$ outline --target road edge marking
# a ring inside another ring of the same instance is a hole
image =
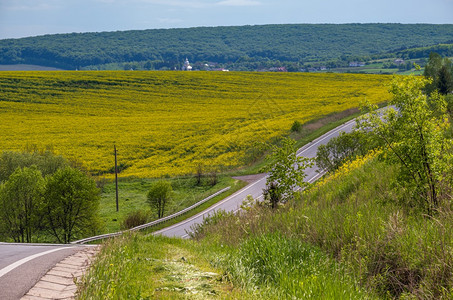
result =
[[[7,266],[2,269],[0,269],[0,278],[16,268],[38,257],[55,252],[60,250],[72,248],[73,247],[62,247],[58,248],[39,253],[26,257]]]

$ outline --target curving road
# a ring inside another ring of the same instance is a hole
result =
[[[266,183],[266,176],[250,184],[202,212],[181,222],[153,233],[156,235],[163,235],[173,237],[177,237],[188,238],[188,232],[190,232],[193,225],[202,222],[205,217],[217,210],[233,211],[237,211],[245,198],[250,194],[254,199],[258,199],[262,197],[262,193]],[[315,140],[305,145],[297,151],[297,155],[312,158],[316,156],[317,149],[319,145],[326,144],[330,139],[339,135],[341,131],[348,132],[352,131],[355,124],[355,120],[352,120],[332,130]],[[314,182],[324,174],[317,172],[316,166],[306,170],[307,176],[305,180],[308,182]]]

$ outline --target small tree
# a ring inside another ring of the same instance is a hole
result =
[[[278,185],[274,182],[269,182],[271,183],[267,183],[266,189],[263,190],[264,201],[265,200],[270,205],[272,209],[275,209],[280,201],[281,201],[282,196],[280,192],[279,191]]]
[[[370,150],[378,146],[376,142],[368,138],[368,134],[365,134],[361,131],[354,131],[350,133],[341,132],[339,136],[332,138],[327,144],[318,146],[316,157],[316,164],[319,169],[328,171],[328,173],[337,169],[348,160],[352,160],[359,155],[365,155]]]
[[[32,242],[32,237],[38,226],[39,214],[39,208],[41,204],[41,200],[44,184],[44,180],[40,171],[33,167],[29,168],[26,167],[22,168],[18,168],[0,188],[0,219],[3,224],[3,230],[5,234],[16,242]]]
[[[55,174],[48,178],[45,189],[44,209],[46,224],[49,231],[61,243],[69,243],[76,236],[82,236],[88,233],[94,233],[97,228],[99,201],[99,190],[96,186],[96,183],[84,173],[76,169],[68,167],[58,170]]]
[[[273,146],[273,152],[268,156],[269,163],[264,170],[269,172],[266,184],[267,188],[264,190],[264,194],[269,196],[272,207],[276,207],[277,202],[281,200],[285,201],[293,197],[296,187],[304,188],[310,185],[303,180],[306,176],[305,169],[313,165],[313,160],[308,158],[297,156],[297,149],[295,146],[295,141],[289,138],[283,138],[282,147]]]
[[[168,203],[171,199],[172,187],[169,182],[164,180],[160,180],[154,184],[149,191],[147,197],[147,201],[151,207],[151,208],[155,210],[158,218],[163,218]]]
[[[430,55],[428,62],[425,67],[424,76],[431,78],[432,80],[427,82],[425,87],[425,91],[429,94],[437,90],[440,94],[445,95],[449,94],[453,89],[453,65],[449,58],[443,58],[438,54],[433,51]]]
[[[196,171],[196,185],[200,186],[202,182],[203,174],[203,165],[200,163],[198,163]]]
[[[395,77],[390,88],[393,98],[390,103],[397,109],[390,108],[385,111],[382,116],[376,111],[376,107],[369,106],[370,113],[360,118],[358,122],[359,127],[377,136],[386,146],[385,158],[389,161],[400,165],[399,183],[411,194],[413,199],[427,209],[430,214],[439,204],[439,200],[445,188],[449,189],[452,172],[452,141],[445,137],[446,131],[450,125],[445,113],[446,104],[443,98],[435,92],[431,94],[431,102],[434,107],[429,106],[427,95],[421,91],[430,81],[422,77],[408,76],[410,77]]]

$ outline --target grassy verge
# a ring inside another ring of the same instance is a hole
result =
[[[358,287],[353,278],[346,273],[344,267],[334,261],[317,248],[295,240],[284,239],[280,236],[272,234],[256,238],[243,243],[238,249],[229,248],[213,243],[198,243],[192,240],[186,240],[156,236],[144,236],[140,234],[129,234],[105,243],[87,275],[79,284],[78,299],[290,299],[292,294],[301,299],[309,298],[330,299],[367,299],[366,293]],[[269,268],[269,262],[279,268]]]
[[[115,188],[115,183],[109,183],[104,186],[101,198],[100,211],[100,215],[105,227],[105,232],[109,233],[121,230],[123,222],[129,214],[138,211],[144,212],[148,217],[146,221],[149,222],[156,219],[155,214],[151,211],[149,206],[146,201],[147,194],[150,188],[157,179],[124,179],[119,182],[119,212],[116,211]],[[169,215],[185,208],[230,185],[234,191],[243,186],[238,181],[226,176],[219,176],[217,184],[211,185],[203,180],[201,185],[197,185],[195,178],[177,178],[169,179],[173,188],[172,201],[169,206],[166,215]],[[207,202],[211,205],[224,198],[226,193]],[[187,218],[190,214],[181,217]]]
[[[234,180],[231,184],[231,189],[213,198],[183,215],[147,229],[144,231],[148,233],[154,232],[185,220],[203,211],[234,193],[247,185],[247,183],[239,180]]]
[[[113,239],[104,244],[100,253],[90,269],[89,273],[80,284],[78,295],[78,299],[208,299],[212,298],[219,299],[233,298],[238,299],[248,299],[247,295],[238,290],[233,288],[232,284],[225,280],[222,270],[212,267],[205,255],[206,251],[191,241],[161,237],[137,235],[125,235],[119,238]]]
[[[306,192],[297,200],[275,211],[263,206],[257,206],[244,213],[237,215],[229,214],[198,230],[195,236],[201,243],[213,243],[234,249],[241,249],[245,243],[251,243],[256,240],[266,239],[269,234],[279,233],[278,241],[279,249],[283,252],[285,241],[295,241],[311,245],[346,268],[346,277],[340,277],[340,282],[347,284],[351,278],[355,278],[366,291],[367,297],[403,299],[451,299],[453,295],[453,216],[450,203],[446,202],[434,216],[429,217],[419,210],[403,203],[411,203],[403,190],[399,189],[396,183],[397,168],[375,159],[351,162],[334,176],[325,178],[312,189]],[[249,246],[246,251],[242,251],[237,260],[224,260],[223,268],[237,270],[232,273],[239,286],[245,288],[249,286],[248,279],[253,273],[240,271],[248,268],[247,258],[254,250]],[[264,260],[262,269],[272,274],[278,270],[296,268],[298,261],[285,266],[285,260],[275,259]],[[270,280],[254,282],[255,287],[271,286],[273,293],[279,293],[279,285],[286,284]],[[273,256],[266,253],[270,247],[263,244],[260,257]],[[297,298],[300,292],[296,289],[291,295]],[[296,254],[287,254],[288,260]],[[349,299],[354,296],[346,296],[341,298]]]

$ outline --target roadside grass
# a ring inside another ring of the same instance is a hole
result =
[[[369,297],[404,299],[451,299],[453,295],[453,214],[448,200],[433,217],[428,217],[423,212],[404,204],[409,202],[404,191],[398,188],[396,181],[397,168],[380,161],[375,157],[364,163],[353,162],[341,170],[339,174],[327,177],[305,192],[295,201],[287,204],[274,211],[264,206],[258,205],[240,214],[228,214],[197,230],[193,236],[202,243],[213,243],[240,250],[243,244],[277,232],[281,234],[285,239],[294,240],[311,245],[346,268],[347,274],[353,274]],[[241,270],[247,266],[247,251],[252,251],[250,246],[238,256],[238,260],[226,259],[222,266],[226,269],[236,269]],[[269,259],[267,263],[269,270],[277,270],[282,268],[282,261]],[[242,286],[248,286],[245,275],[236,272],[232,282],[238,281]],[[278,294],[279,285],[269,279],[270,287]],[[279,241],[279,250],[283,252],[284,242]],[[264,253],[262,257],[272,256]]]
[[[235,180],[231,178],[230,179],[234,180],[231,185],[231,189],[213,198],[197,207],[190,211],[182,215],[155,226],[145,229],[144,232],[149,233],[157,231],[175,224],[185,220],[207,209],[218,202],[219,202],[247,185],[247,183],[239,180]]]
[[[116,211],[116,198],[115,183],[109,183],[104,186],[101,196],[100,215],[102,221],[105,229],[103,233],[110,233],[122,230],[124,220],[131,214],[138,211],[142,212],[147,217],[145,222],[150,222],[157,219],[155,214],[146,201],[148,192],[153,183],[159,179],[124,178],[119,181],[119,212]],[[168,179],[171,183],[173,188],[172,199],[165,215],[170,215],[194,204],[222,189],[229,186],[235,191],[243,186],[239,181],[226,176],[217,176],[218,183],[212,186],[207,182],[210,178],[204,178],[201,184],[197,186],[195,178],[191,177],[177,178]],[[216,197],[206,203],[211,205],[228,195],[226,192]],[[200,208],[190,213],[200,212]],[[186,219],[190,214],[181,216]],[[166,222],[164,226],[168,226],[170,223]],[[201,207],[205,208],[208,206],[204,205]]]
[[[158,236],[144,236],[140,234],[129,234],[113,239],[106,242],[97,256],[88,273],[79,284],[77,299],[251,299],[246,293],[234,288],[230,282],[226,281],[222,270],[212,267],[205,254],[207,251],[192,241]]]
[[[295,299],[370,299],[364,290],[357,285],[357,280],[347,273],[345,268],[325,254],[318,248],[296,240],[289,239],[279,234],[269,234],[247,240],[236,249],[212,243],[206,243],[167,237],[137,234],[128,234],[105,242],[87,274],[78,284],[77,299]]]
[[[319,248],[293,238],[286,237],[280,233],[276,232],[250,237],[244,240],[232,254],[224,256],[228,258],[221,263],[226,269],[236,286],[240,287],[252,294],[258,299],[374,299],[364,289],[359,287],[359,281],[347,272],[346,268],[327,255]]]

